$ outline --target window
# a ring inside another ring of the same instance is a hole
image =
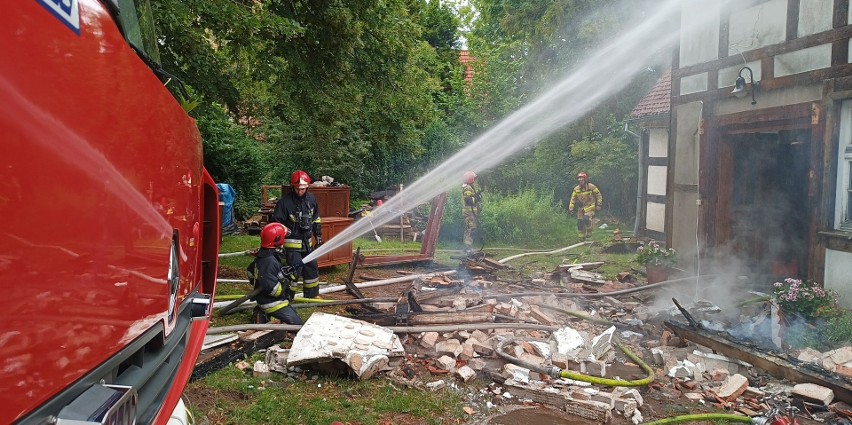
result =
[[[841,109],[838,153],[837,184],[835,215],[835,228],[841,230],[848,231],[852,231],[852,171],[852,128],[852,100],[847,100],[842,103]]]
[[[119,17],[123,31],[128,42],[140,51],[144,52],[147,57],[156,63],[160,63],[159,51],[157,46],[157,42],[152,8],[148,0],[118,0],[118,4],[120,12]]]

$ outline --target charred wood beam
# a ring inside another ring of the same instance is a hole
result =
[[[441,325],[464,324],[490,322],[494,321],[494,314],[487,312],[424,312],[420,313],[409,313],[407,316],[407,326],[430,325]],[[397,318],[397,314],[362,314],[355,316],[355,318],[377,324],[383,326],[396,326]]]
[[[227,345],[216,347],[209,350],[205,350],[199,354],[190,378],[190,382],[203,377],[209,374],[225,367],[229,364],[247,358],[253,353],[259,350],[268,348],[285,340],[287,335],[287,330],[274,330],[270,331],[255,331],[243,336],[239,339]]]
[[[359,288],[356,287],[353,281],[356,268],[358,264],[360,256],[360,246],[353,255],[350,265],[347,278],[344,281],[348,291],[357,298],[365,298],[361,292]]]
[[[833,390],[836,398],[847,403],[852,403],[852,385],[845,380],[828,372],[821,372],[809,369],[803,365],[796,364],[772,354],[758,352],[741,344],[729,340],[711,331],[694,329],[680,323],[665,320],[664,325],[680,337],[712,349],[717,352],[726,356],[744,361],[769,373],[777,378],[786,379],[799,383],[814,383]]]

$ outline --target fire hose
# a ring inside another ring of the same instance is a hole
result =
[[[567,371],[554,366],[545,367],[524,361],[504,352],[503,348],[507,345],[515,342],[519,340],[524,341],[529,339],[508,338],[499,342],[495,350],[498,355],[509,362],[524,368],[550,376],[554,378],[563,378],[586,382],[600,385],[611,386],[634,387],[647,385],[654,381],[655,375],[653,369],[645,363],[622,343],[616,340],[614,342],[618,347],[628,358],[636,363],[647,375],[644,379],[628,381],[598,377]]]
[[[656,421],[643,423],[646,425],[655,425],[672,424],[685,422],[702,421],[715,421],[722,420],[730,422],[735,422],[752,423],[752,418],[748,416],[731,414],[711,413],[705,414],[691,414],[662,419]]]

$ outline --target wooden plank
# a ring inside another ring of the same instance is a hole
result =
[[[360,260],[361,265],[365,267],[412,263],[431,261],[433,260],[435,250],[446,203],[448,196],[446,192],[434,197],[427,226],[422,239],[420,254],[387,256],[363,256]]]
[[[458,312],[436,313],[427,313],[411,313],[408,318],[409,325],[445,324],[456,324],[471,323],[492,322],[495,316],[489,312]]]
[[[359,288],[357,288],[353,282],[354,278],[354,274],[360,257],[360,247],[358,247],[351,260],[347,278],[344,280],[344,284],[346,285],[348,292],[357,298],[365,298],[361,292]]]
[[[446,191],[433,199],[428,222],[423,236],[421,248],[421,255],[433,257],[437,243],[440,229],[448,196]]]
[[[746,362],[767,372],[776,377],[799,383],[812,383],[833,389],[836,399],[852,404],[852,385],[848,382],[835,376],[831,376],[828,371],[824,374],[798,366],[778,356],[756,352],[750,348],[729,340],[712,332],[690,328],[686,325],[670,321],[665,321],[664,325],[680,337],[712,349],[717,353]]]

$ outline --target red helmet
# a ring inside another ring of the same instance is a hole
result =
[[[588,178],[587,174],[584,172],[580,172],[577,176],[578,179],[582,179],[587,180]]]
[[[464,182],[466,184],[473,184],[476,178],[477,178],[477,174],[475,172],[471,171],[466,171],[463,176]]]
[[[290,231],[281,223],[268,223],[262,230],[260,235],[261,237],[261,248],[278,248],[284,245],[284,240]]]
[[[293,188],[306,188],[310,185],[311,181],[309,175],[305,172],[301,170],[296,170],[291,176],[290,183]]]

